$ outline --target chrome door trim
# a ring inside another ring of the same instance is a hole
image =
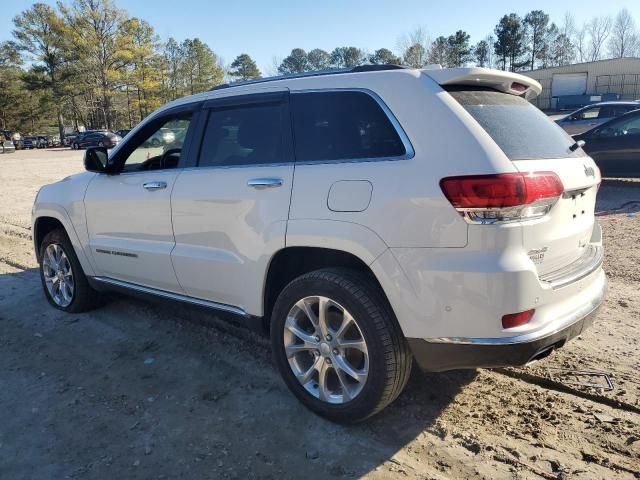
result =
[[[259,190],[269,189],[274,188],[281,187],[283,184],[283,180],[280,178],[255,178],[247,181],[247,186]]]
[[[134,291],[141,293],[147,294],[204,307],[239,315],[245,317],[250,317],[243,309],[237,307],[175,293],[144,286],[110,278],[98,276],[99,277],[92,277],[92,280],[101,283]]]
[[[167,182],[163,181],[153,181],[149,182],[145,182],[142,187],[149,191],[154,191],[163,189],[167,188]]]

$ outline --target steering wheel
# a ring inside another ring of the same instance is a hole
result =
[[[181,148],[172,148],[167,150],[161,155],[160,162],[161,168],[167,168],[166,162],[167,162],[168,157],[177,154],[179,155],[181,152]]]

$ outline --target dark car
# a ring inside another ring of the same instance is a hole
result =
[[[614,102],[601,102],[584,107],[556,121],[565,131],[571,135],[581,134],[589,130],[601,125],[610,120],[618,117],[630,111],[640,108],[640,103],[633,101],[616,101]]]
[[[22,142],[21,147],[24,149],[32,149],[37,148],[38,142],[38,138],[33,136],[27,136],[22,139]]]
[[[130,129],[121,129],[117,131],[116,130],[115,134],[123,138],[132,130]]]
[[[71,145],[72,149],[79,149],[95,147],[113,148],[120,142],[121,138],[113,132],[105,131],[89,131],[82,133],[76,137]]]
[[[582,140],[586,143],[583,148],[594,160],[600,169],[603,176],[614,177],[640,177],[640,110],[635,110],[620,117],[616,118],[582,134],[573,136],[576,141]]]

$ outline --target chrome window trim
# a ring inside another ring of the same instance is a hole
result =
[[[382,110],[392,125],[401,140],[405,150],[403,155],[394,156],[344,159],[322,160],[295,161],[295,165],[311,165],[341,163],[358,163],[388,161],[408,160],[414,158],[415,151],[404,129],[391,110],[377,93],[367,88],[346,87],[344,88],[318,88],[310,89],[290,90],[290,95],[310,93],[352,92],[357,92],[366,94],[374,100]]]
[[[95,276],[92,280],[109,285],[131,290],[142,293],[191,304],[227,312],[246,317],[249,316],[243,309],[233,306],[180,294],[157,289],[115,279],[109,277]]]

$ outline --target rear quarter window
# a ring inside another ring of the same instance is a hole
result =
[[[585,155],[581,148],[573,152],[569,149],[574,143],[573,139],[560,127],[536,107],[522,97],[508,94],[487,88],[448,87],[447,90],[483,128],[510,160],[546,159],[579,157]]]
[[[325,92],[315,92],[295,93],[291,95],[293,119],[296,161],[354,160],[361,159],[393,158],[405,155],[407,152],[398,132],[383,109],[373,97],[365,92],[353,91],[329,91]]]

